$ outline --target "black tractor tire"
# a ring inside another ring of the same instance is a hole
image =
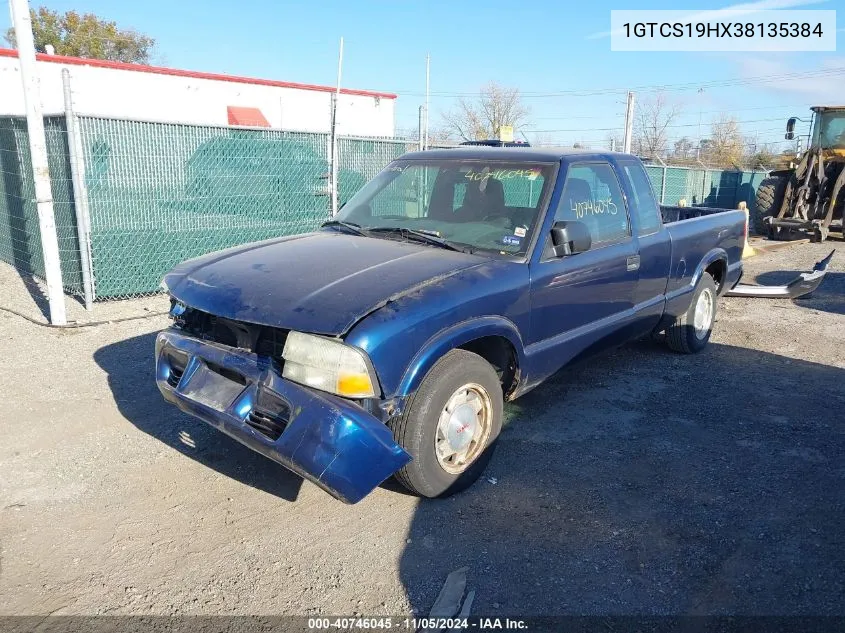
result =
[[[455,349],[443,356],[426,375],[418,389],[410,398],[403,414],[390,423],[394,438],[412,457],[412,461],[393,475],[395,479],[414,494],[429,498],[450,496],[467,488],[480,477],[493,455],[502,426],[503,412],[503,393],[499,378],[494,368],[481,356],[462,349]],[[474,385],[483,389],[489,397],[489,430],[486,439],[478,438],[483,444],[474,460],[460,473],[449,472],[441,465],[435,446],[440,417],[450,399],[464,386]]]
[[[718,293],[716,284],[712,276],[707,273],[703,273],[692,295],[692,299],[686,312],[676,318],[675,322],[666,329],[666,342],[671,350],[679,353],[690,354],[699,352],[706,347],[712,333],[712,327],[716,317],[717,301]],[[697,332],[695,325],[695,313],[700,299],[705,293],[709,293],[709,305],[710,312],[708,325],[705,333]]]
[[[757,235],[766,235],[768,231],[764,222],[764,218],[771,216],[775,216],[779,213],[784,197],[786,187],[788,182],[788,178],[784,176],[773,176],[767,178],[762,181],[757,190],[753,212],[751,218],[751,228]]]

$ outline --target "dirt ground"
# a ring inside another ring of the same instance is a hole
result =
[[[722,299],[712,344],[700,356],[675,356],[657,342],[639,342],[564,372],[506,408],[507,424],[497,452],[483,479],[469,491],[447,500],[421,502],[388,483],[356,506],[344,506],[313,486],[163,402],[152,380],[154,334],[169,323],[164,316],[67,331],[50,330],[0,311],[0,556],[0,614],[388,614],[427,613],[449,571],[468,565],[468,587],[477,591],[473,614],[845,614],[845,244],[794,245],[746,261],[746,281],[781,282],[838,246],[832,273],[814,297],[795,301]],[[10,266],[0,267],[0,304],[41,317],[30,293]],[[166,309],[164,297],[96,305],[93,319],[115,318]],[[70,306],[72,318],[88,318],[76,303]]]

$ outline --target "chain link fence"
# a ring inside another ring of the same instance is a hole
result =
[[[87,261],[86,230],[82,231],[86,258],[80,257],[78,215],[85,216],[81,226],[90,227],[91,277],[95,299],[110,300],[158,292],[160,279],[168,269],[183,260],[233,245],[314,230],[331,215],[329,134],[290,132],[270,129],[200,126],[78,116],[71,120],[74,137],[69,137],[65,115],[45,117],[50,174],[65,291],[81,297],[83,292],[83,260]],[[0,117],[0,258],[24,273],[44,278],[39,230],[25,119],[21,117]],[[751,205],[756,187],[766,173],[646,166],[657,197],[662,203],[675,204],[685,198],[688,204],[735,208],[742,199]],[[338,138],[338,198],[341,205],[391,161],[418,148],[418,140],[355,137]],[[540,190],[510,191],[508,205],[530,207]],[[73,176],[81,193],[79,204],[74,200]],[[74,143],[76,161],[71,161],[69,142]]]
[[[45,275],[26,120],[22,117],[0,116],[0,211],[0,259],[9,263],[23,273],[41,278]],[[74,296],[82,296],[83,287],[71,170],[65,116],[44,117],[45,132],[56,228],[62,267],[62,279],[65,290]]]
[[[760,171],[736,171],[712,169],[647,165],[646,169],[658,201],[662,204],[676,205],[683,198],[689,205],[728,208],[736,208],[740,202],[746,202],[749,209],[753,208],[757,188],[768,172]]]

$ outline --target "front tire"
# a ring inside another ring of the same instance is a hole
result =
[[[496,371],[486,360],[474,353],[459,348],[449,352],[434,365],[408,402],[404,413],[390,425],[395,439],[412,457],[412,461],[395,474],[395,478],[411,492],[424,497],[442,497],[457,493],[473,484],[482,474],[493,454],[502,425],[503,393]]]
[[[715,320],[716,312],[717,286],[712,276],[707,273],[703,273],[693,293],[692,301],[687,311],[678,317],[675,321],[666,331],[666,340],[670,349],[679,353],[691,354],[701,351],[708,344],[712,331],[712,326]]]

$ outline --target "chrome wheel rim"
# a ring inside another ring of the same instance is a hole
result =
[[[492,402],[487,390],[479,384],[471,383],[459,388],[450,396],[439,417],[434,442],[435,451],[439,465],[449,474],[461,474],[475,461],[485,448],[490,434],[492,413]]]
[[[703,339],[709,333],[713,319],[713,313],[714,301],[712,292],[708,287],[702,291],[698,298],[695,308],[693,324],[695,335],[699,340]]]

